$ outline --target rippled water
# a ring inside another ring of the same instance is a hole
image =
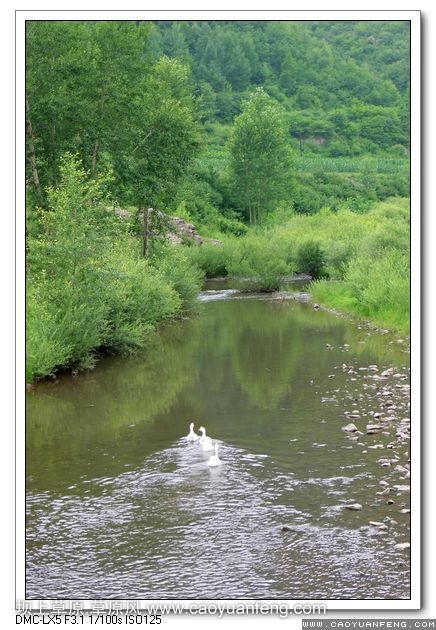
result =
[[[393,487],[410,483],[397,466],[408,462],[408,440],[397,436],[397,423],[408,414],[408,355],[403,346],[387,336],[365,330],[329,314],[317,312],[298,300],[244,299],[237,293],[208,292],[200,296],[205,303],[200,318],[168,327],[141,358],[107,360],[92,373],[40,386],[27,397],[27,513],[26,594],[27,598],[207,599],[274,598],[289,599],[396,599],[409,598],[409,551],[397,551],[395,543],[409,540],[408,493]],[[190,421],[205,425],[209,434],[219,442],[221,467],[211,469],[200,446],[184,439]],[[380,410],[394,418],[377,435],[365,435],[365,427]],[[351,410],[361,415],[353,421],[364,431],[354,442],[340,428],[349,422],[344,413]],[[383,481],[393,488],[388,498],[378,495]],[[343,507],[352,501],[363,505],[356,513]],[[396,460],[384,468],[379,461],[384,456]],[[380,377],[382,370],[395,366],[389,377]],[[384,522],[385,528],[373,527],[369,521]]]

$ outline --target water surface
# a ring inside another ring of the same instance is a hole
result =
[[[409,599],[409,553],[394,546],[410,539],[408,483],[409,356],[405,342],[312,307],[310,303],[284,295],[271,297],[213,290],[202,293],[199,317],[164,327],[139,357],[104,360],[91,372],[38,385],[27,398],[27,500],[26,598],[59,599],[218,599]],[[212,470],[198,444],[184,440],[190,422],[205,426],[209,435],[219,443],[221,466]],[[351,434],[341,429],[352,421],[363,434]],[[366,435],[368,423],[381,425],[378,434]],[[358,502],[363,509],[353,512],[343,506]],[[392,488],[386,496],[377,494],[387,487]]]

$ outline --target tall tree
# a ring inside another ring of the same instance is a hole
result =
[[[194,108],[187,68],[179,61],[163,57],[156,62],[145,51],[150,24],[131,21],[100,21],[96,22],[29,22],[27,36],[27,139],[29,172],[28,179],[39,196],[48,186],[56,184],[61,156],[66,152],[77,153],[86,169],[96,176],[110,166],[115,176],[113,189],[120,203],[131,203],[140,207],[166,203],[178,180],[184,172],[198,144]]]
[[[262,88],[258,88],[244,104],[242,113],[236,118],[229,143],[230,163],[230,170],[233,188],[243,209],[247,213],[251,224],[261,223],[264,213],[269,211],[288,196],[289,182],[291,175],[292,164],[287,121],[283,109]]]
[[[55,184],[58,176],[60,156],[67,151],[78,153],[86,167],[96,174],[100,157],[105,154],[113,154],[121,147],[124,133],[128,127],[131,110],[142,96],[144,81],[150,64],[143,53],[149,25],[138,25],[134,22],[113,21],[84,22],[28,21],[26,32],[26,83],[28,146],[28,158],[35,184],[35,166],[42,189]]]
[[[199,137],[195,115],[195,108],[190,89],[187,68],[177,60],[162,57],[151,70],[144,85],[144,93],[129,117],[129,127],[123,139],[124,145],[118,156],[116,170],[122,178],[132,204],[138,207],[151,206],[165,207],[175,193],[175,189],[179,180],[185,173],[199,145]]]

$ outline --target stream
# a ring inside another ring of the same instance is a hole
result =
[[[410,463],[410,358],[407,340],[314,307],[304,293],[251,294],[212,285],[200,294],[200,315],[163,326],[139,355],[127,358],[106,358],[92,371],[37,384],[26,396],[26,599],[262,599],[385,600],[410,598]],[[219,444],[220,467],[208,467],[210,453],[186,439],[191,421]]]

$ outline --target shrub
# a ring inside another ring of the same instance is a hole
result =
[[[258,234],[254,233],[248,235],[233,242],[229,252],[227,267],[229,274],[243,281],[243,286],[252,289],[271,291],[279,289],[285,277],[293,272],[286,258],[286,252],[281,241],[272,237],[268,232]]]
[[[218,220],[218,226],[221,232],[226,233],[232,234],[236,236],[241,236],[247,233],[248,229],[246,225],[239,220],[233,219],[227,217],[221,216]]]
[[[201,269],[207,278],[222,277],[228,275],[227,264],[227,249],[223,246],[216,245],[207,243],[203,243],[200,247],[194,247],[189,249],[189,254],[191,261]]]
[[[162,261],[159,261],[159,270],[162,274],[164,279],[177,293],[181,301],[180,306],[181,310],[186,313],[193,311],[197,305],[197,296],[202,284],[204,277],[203,271],[188,257],[183,248],[177,247],[171,247],[167,249],[165,256]]]
[[[26,381],[30,382],[36,378],[43,377],[50,375],[55,371],[56,367],[68,363],[72,354],[72,349],[63,337],[63,333],[56,319],[56,312],[46,298],[46,292],[28,280],[27,286],[26,305]]]
[[[298,273],[305,273],[316,279],[326,275],[325,266],[325,254],[318,242],[308,240],[298,247],[296,264]]]
[[[128,232],[125,224],[110,211],[100,196],[98,181],[89,180],[73,159],[68,157],[64,163],[61,182],[58,188],[49,191],[50,211],[39,214],[40,224],[35,236],[29,236],[27,280],[27,376],[30,380],[51,374],[60,368],[69,366],[88,367],[95,362],[96,351],[103,347],[121,352],[129,352],[142,345],[155,323],[174,317],[182,310],[192,309],[201,281],[201,273],[181,252],[160,246],[154,265],[140,257],[138,243]]]

